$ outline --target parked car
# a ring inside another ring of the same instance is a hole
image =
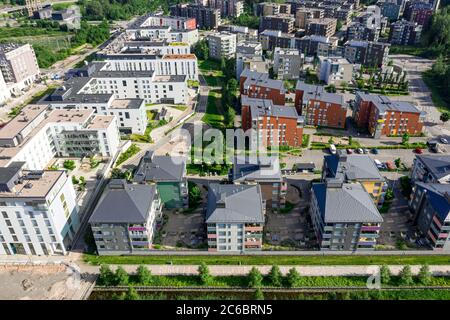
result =
[[[363,149],[362,148],[358,148],[357,150],[356,148],[356,152],[359,154],[363,154]]]
[[[329,149],[331,154],[336,154],[337,150],[334,144],[330,144]]]
[[[414,149],[414,152],[418,154],[422,154],[423,152],[423,150],[419,148],[415,148],[417,149]]]
[[[351,154],[354,152],[352,151],[354,150],[350,149],[345,150],[347,151],[347,154]]]
[[[379,150],[376,148],[372,148],[371,150],[373,154],[379,154]]]
[[[396,167],[393,162],[389,161],[385,163],[385,165],[387,168],[387,169],[391,170],[395,170],[396,168]]]
[[[378,169],[383,169],[384,167],[383,163],[379,160],[378,159],[374,159],[374,163],[375,163]]]
[[[440,140],[443,144],[448,144],[448,140],[445,138],[441,137]]]
[[[363,150],[364,154],[368,154],[369,153],[369,149],[365,148]]]

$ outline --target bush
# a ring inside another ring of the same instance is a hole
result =
[[[206,285],[210,284],[212,281],[212,277],[207,266],[203,261],[199,267],[198,266],[198,271],[201,284]]]
[[[76,168],[75,161],[73,160],[65,160],[63,164],[63,167],[68,170],[74,170]]]
[[[130,286],[128,289],[127,293],[124,296],[124,300],[140,300],[141,298],[139,294],[137,293],[136,289]]]
[[[258,287],[255,291],[254,298],[256,300],[264,300],[264,295],[261,289],[259,288]]]
[[[123,267],[119,266],[116,270],[115,275],[115,284],[118,285],[122,286],[124,285],[128,285],[129,281],[129,276],[127,272],[125,271]]]
[[[117,166],[121,164],[136,154],[141,150],[137,145],[133,144],[126,150],[126,151],[121,154],[120,155],[116,163],[116,167]]]
[[[399,283],[402,285],[409,286],[414,284],[411,268],[409,265],[407,265],[400,271],[399,278]]]
[[[263,277],[259,270],[255,267],[252,267],[252,268],[248,275],[248,286],[251,288],[256,288],[261,286],[262,285]]]
[[[271,269],[268,275],[269,280],[272,286],[281,287],[282,285],[282,274],[279,267],[276,265],[274,265]]]
[[[423,285],[428,285],[431,283],[432,279],[432,273],[431,273],[428,265],[423,265],[420,269],[418,276],[418,278],[419,282]]]
[[[137,278],[139,283],[145,285],[151,283],[152,278],[151,273],[148,269],[148,268],[142,265],[140,265],[137,269]]]
[[[289,287],[297,287],[300,280],[300,275],[296,269],[295,268],[291,268],[288,273],[286,277],[287,283]]]
[[[97,282],[99,285],[104,286],[109,286],[114,285],[114,274],[108,265],[101,265],[100,267],[99,276]]]
[[[389,283],[391,279],[391,273],[389,267],[386,265],[382,265],[380,268],[380,279],[382,284],[389,284]]]

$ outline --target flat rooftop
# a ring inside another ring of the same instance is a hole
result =
[[[86,129],[90,130],[94,130],[105,129],[109,127],[114,120],[114,116],[110,115],[97,115],[92,118],[92,119],[87,126]]]
[[[45,198],[50,191],[60,178],[66,175],[65,171],[49,170],[39,171],[38,174],[32,174],[37,171],[32,171],[24,170],[23,173],[22,181],[20,184],[16,184],[13,191],[9,192],[0,192],[0,199],[11,198]]]
[[[18,135],[21,131],[27,127],[30,123],[47,110],[48,106],[46,105],[29,105],[25,106],[17,116],[9,121],[4,127],[0,129],[0,139],[11,139]]]
[[[161,58],[164,59],[196,59],[196,56],[193,54],[166,54]]]
[[[113,100],[110,106],[111,109],[138,109],[144,104],[144,100],[142,99],[117,99]]]

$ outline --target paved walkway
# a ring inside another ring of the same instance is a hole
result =
[[[354,266],[332,265],[330,266],[279,266],[282,273],[286,274],[291,268],[295,267],[300,274],[304,276],[366,276],[375,274],[379,271],[378,266]],[[153,275],[198,275],[198,265],[146,265]],[[247,275],[253,266],[249,265],[241,266],[215,265],[208,265],[211,275],[216,276],[239,275]],[[430,271],[435,275],[443,275],[450,276],[450,265],[440,265],[438,266],[430,266]],[[83,266],[82,269],[84,272],[97,273],[99,268],[95,266]],[[267,265],[254,266],[259,269],[263,274],[267,274],[273,266]],[[136,271],[138,265],[121,265],[127,272],[132,273]],[[397,265],[389,267],[393,275],[398,274],[403,267],[402,265]],[[412,272],[415,274],[419,272],[420,266],[411,266]],[[111,266],[113,270],[118,266]]]

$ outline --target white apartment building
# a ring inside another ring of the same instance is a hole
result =
[[[319,56],[320,66],[318,72],[318,76],[320,81],[324,81],[327,85],[331,84],[339,86],[344,82],[349,83],[352,81],[353,70],[353,66],[346,58],[338,57],[327,57]]]
[[[100,155],[104,157],[113,157],[118,151],[120,140],[116,121],[114,116],[95,115],[93,110],[48,110],[48,105],[28,105],[22,109],[21,113],[0,129],[0,167],[5,167],[14,162],[24,162],[24,168],[30,170],[41,170],[46,168],[54,157],[78,157],[94,155]]]
[[[36,57],[33,49],[30,44],[0,44],[0,103],[4,103],[11,95],[21,95],[22,90],[30,86],[34,81],[38,79],[40,72]]]
[[[296,49],[292,49],[276,47],[274,51],[274,72],[277,76],[277,79],[298,79],[303,65],[304,59],[304,54],[302,54]]]
[[[209,56],[214,59],[218,59],[224,58],[226,59],[234,57],[236,50],[237,38],[236,34],[231,33],[223,31],[224,32],[215,33],[208,36]]]
[[[65,171],[46,170],[42,171],[31,171],[23,170],[24,162],[13,162],[7,167],[0,167],[0,255],[26,254],[31,255],[65,255],[69,249],[80,224],[76,202],[76,195],[71,181]]]

